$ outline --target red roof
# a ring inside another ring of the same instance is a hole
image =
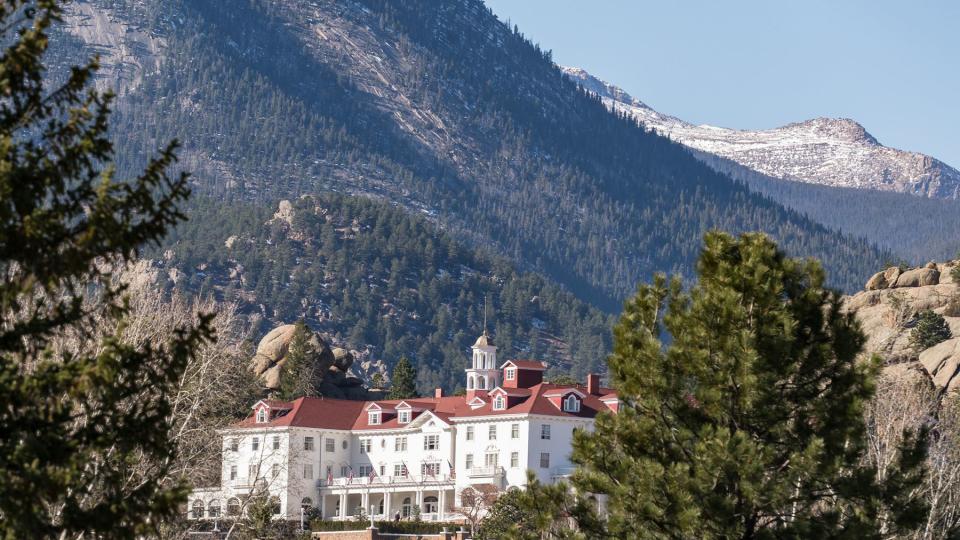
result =
[[[437,398],[418,398],[403,400],[358,401],[324,398],[300,398],[292,402],[270,401],[271,408],[290,409],[286,414],[279,414],[267,422],[257,424],[254,414],[232,426],[242,428],[284,427],[305,427],[344,430],[401,429],[409,424],[399,424],[394,410],[396,405],[403,401],[414,407],[411,423],[428,411],[444,421],[458,418],[522,414],[533,414],[566,417],[578,417],[593,418],[598,412],[610,410],[601,399],[608,400],[616,395],[612,389],[602,388],[600,396],[588,394],[582,385],[558,385],[542,383],[529,388],[503,390],[515,399],[512,405],[503,410],[493,410],[490,400],[476,408],[471,408],[465,396],[453,396]],[[546,394],[555,395],[564,394],[566,390],[577,390],[586,396],[582,399],[580,412],[575,413],[565,412],[552,403]],[[367,407],[373,403],[383,408],[380,424],[370,425]]]

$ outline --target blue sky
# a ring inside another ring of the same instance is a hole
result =
[[[620,87],[657,110],[693,122],[745,129],[763,129],[821,116],[854,118],[886,146],[924,152],[960,169],[960,1],[816,0],[664,0],[656,2],[634,0],[485,0],[502,21],[509,19],[531,40],[552,51],[556,63],[580,67]]]

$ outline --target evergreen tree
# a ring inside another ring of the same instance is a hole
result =
[[[593,430],[576,433],[572,460],[580,466],[572,477],[573,492],[605,495],[607,515],[602,520],[590,498],[572,496],[568,485],[545,487],[532,480],[526,503],[537,514],[539,527],[558,536],[624,538],[882,538],[904,533],[925,520],[926,507],[917,491],[923,480],[926,433],[908,434],[900,453],[901,464],[881,483],[874,469],[861,464],[866,449],[862,409],[872,393],[878,362],[856,362],[865,340],[853,316],[841,311],[839,294],[823,288],[824,273],[817,261],[788,259],[762,234],[747,234],[738,239],[716,232],[708,234],[698,264],[699,282],[687,293],[678,281],[658,277],[629,301],[615,331],[615,346],[608,365],[620,395],[619,414],[600,414]],[[580,525],[577,531],[556,530],[552,524],[567,514]],[[665,331],[672,338],[666,346],[661,338]]]
[[[943,316],[930,310],[927,310],[920,313],[915,327],[910,334],[910,342],[913,348],[918,352],[934,346],[952,337],[950,328]]]
[[[296,323],[295,328],[281,372],[280,381],[277,397],[283,400],[292,400],[302,397],[312,397],[318,395],[316,365],[316,359],[320,352],[317,348],[318,344],[311,331],[304,321],[300,320]]]
[[[523,505],[523,498],[520,492],[516,490],[510,490],[498,497],[489,512],[480,523],[480,526],[475,537],[478,540],[497,540],[514,535],[532,535],[537,533],[533,514]]]
[[[58,87],[46,81],[42,58],[49,44],[48,31],[61,17],[59,1],[0,1],[0,26],[5,47],[0,62],[0,236],[0,398],[0,538],[135,538],[155,529],[163,519],[177,515],[186,493],[184,485],[166,482],[176,449],[168,437],[172,415],[169,397],[199,344],[210,337],[209,316],[202,316],[196,328],[181,328],[164,346],[128,346],[122,341],[127,311],[121,285],[110,280],[110,270],[135,259],[141,246],[158,242],[183,216],[177,208],[189,195],[186,175],[171,177],[166,172],[175,159],[175,143],[166,146],[137,177],[118,182],[109,166],[114,150],[107,136],[111,96],[87,88],[97,66],[96,61],[74,68]],[[89,339],[103,328],[116,328],[114,335],[98,344]],[[107,308],[92,313],[84,296],[96,297]],[[135,463],[143,470],[133,475]]]
[[[392,382],[391,389],[389,393],[389,399],[406,399],[418,397],[416,389],[416,373],[411,363],[406,357],[402,357],[395,366],[391,378]]]

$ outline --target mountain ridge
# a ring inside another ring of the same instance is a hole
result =
[[[564,73],[600,97],[608,107],[630,115],[646,127],[696,150],[706,152],[731,160],[752,170],[774,178],[839,187],[893,191],[934,198],[960,199],[960,171],[933,157],[917,152],[904,151],[884,146],[860,124],[853,119],[820,117],[765,130],[740,130],[703,124],[697,125],[657,111],[620,88],[596,77],[581,68],[563,67]]]

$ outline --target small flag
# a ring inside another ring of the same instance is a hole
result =
[[[372,465],[368,477],[368,482],[372,484],[376,476],[375,468]]]
[[[352,485],[352,481],[354,477],[354,471],[352,468],[352,466],[350,466],[349,469],[349,475],[347,483]]]
[[[332,486],[334,481],[333,478],[332,470],[329,466],[327,469],[327,484]]]
[[[402,473],[403,477],[407,477],[409,476],[408,472],[408,468],[405,463],[406,462],[402,461]]]
[[[453,479],[457,478],[456,477],[455,469],[453,464],[448,458],[448,463],[450,471],[450,477]]]

